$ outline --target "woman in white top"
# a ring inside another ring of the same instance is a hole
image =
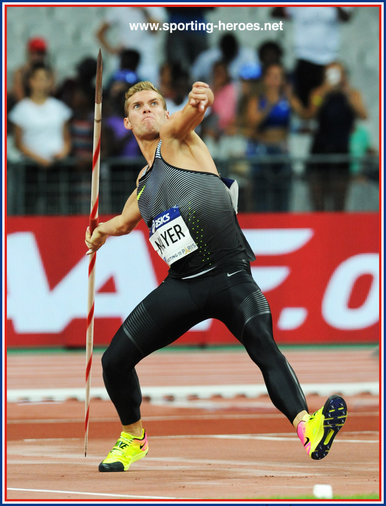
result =
[[[16,104],[9,114],[9,119],[14,125],[13,131],[15,146],[22,155],[26,158],[24,174],[24,208],[18,211],[29,213],[56,213],[65,211],[65,201],[68,201],[68,196],[61,184],[61,179],[67,176],[67,168],[56,163],[64,159],[71,153],[71,141],[69,123],[72,113],[71,109],[62,102],[50,96],[52,80],[52,71],[43,64],[37,64],[31,71],[28,79],[29,95]]]
[[[72,114],[71,109],[62,102],[50,96],[50,92],[52,84],[52,71],[43,64],[37,64],[31,71],[28,81],[29,87],[29,96],[18,102],[8,116],[14,127],[15,146],[21,153],[41,166],[48,168],[57,161],[64,159],[69,155],[71,148],[71,140],[68,122]]]

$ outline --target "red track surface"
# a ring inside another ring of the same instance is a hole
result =
[[[208,499],[268,499],[279,496],[286,498],[312,493],[313,484],[330,483],[336,495],[380,494],[379,402],[377,397],[365,393],[347,399],[349,415],[346,425],[335,441],[330,455],[322,461],[312,461],[307,457],[290,424],[271,404],[266,395],[253,400],[244,398],[195,400],[182,404],[175,403],[156,405],[144,402],[142,411],[144,423],[149,435],[150,451],[146,458],[134,464],[128,473],[100,474],[96,468],[118,436],[120,427],[111,402],[92,400],[88,457],[83,456],[84,404],[76,401],[37,403],[12,403],[7,406],[7,500],[52,501],[139,501],[189,499],[202,501]],[[244,352],[236,351],[163,352],[147,358],[137,368],[142,385],[249,384],[262,381],[259,373]],[[378,359],[369,348],[322,350],[289,351],[285,353],[303,383],[333,383],[378,381]],[[21,354],[8,356],[7,373],[8,389],[80,387],[84,385],[84,355],[78,353],[58,354]],[[99,356],[94,356],[92,386],[102,386]],[[308,398],[310,411],[318,409],[325,400],[316,395]]]

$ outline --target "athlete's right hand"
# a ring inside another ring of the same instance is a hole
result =
[[[193,107],[197,108],[201,112],[205,112],[206,108],[212,105],[214,97],[213,98],[213,93],[208,84],[203,82],[198,81],[193,84],[192,89],[189,94],[188,97],[189,104]]]
[[[89,248],[86,254],[89,255],[93,253],[99,249],[106,241],[108,235],[101,233],[102,232],[96,227],[91,235],[90,227],[87,227],[85,237],[85,242],[88,248]],[[101,225],[102,223],[98,224]]]

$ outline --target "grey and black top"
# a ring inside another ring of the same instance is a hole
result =
[[[195,250],[170,265],[169,275],[176,278],[185,278],[222,267],[253,261],[255,257],[239,226],[227,187],[219,176],[211,173],[188,170],[171,166],[161,157],[161,140],[157,147],[153,164],[144,175],[140,178],[137,190],[138,203],[140,212],[149,229],[150,235],[158,222],[157,217],[163,215],[168,210],[178,207],[180,215],[184,221],[196,246]],[[167,239],[179,238],[176,234]]]

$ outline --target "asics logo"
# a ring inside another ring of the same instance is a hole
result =
[[[231,273],[227,273],[227,277],[230,277],[240,272],[242,272],[242,270],[238,270],[238,271]]]

